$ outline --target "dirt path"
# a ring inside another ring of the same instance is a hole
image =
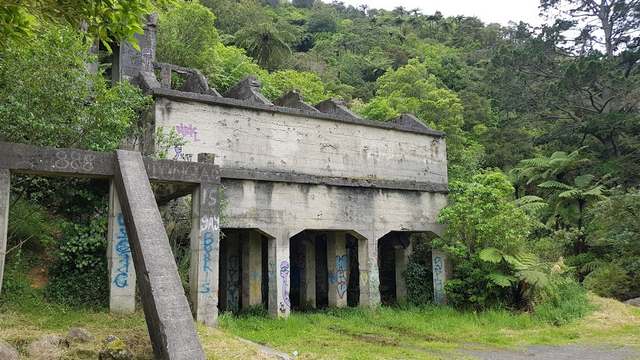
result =
[[[499,350],[489,351],[463,351],[464,353],[483,360],[584,360],[627,360],[640,359],[640,352],[630,347],[595,347],[580,345],[566,345],[564,346],[531,346],[522,351]]]

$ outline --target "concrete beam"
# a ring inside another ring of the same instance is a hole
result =
[[[396,302],[401,303],[406,302],[407,298],[406,273],[409,261],[409,257],[411,253],[411,243],[406,248],[402,247],[398,247],[394,249],[395,265],[395,272],[396,294]]]
[[[6,169],[0,169],[0,295],[2,290],[3,277],[6,253],[6,248],[8,237],[8,221],[10,198],[10,172]]]
[[[7,169],[16,173],[39,175],[51,175],[100,178],[107,178],[115,176],[116,158],[114,153],[108,153],[84,150],[46,147],[40,147],[16,143],[0,142],[0,165],[0,169]],[[202,181],[216,183],[220,183],[220,172],[218,167],[210,164],[193,162],[165,160],[159,160],[148,158],[143,158],[144,164],[148,178],[155,181],[198,184]]]
[[[242,239],[242,305],[245,309],[252,306],[260,305],[262,302],[262,292],[261,288],[262,282],[262,235],[256,231],[248,230],[250,231],[243,231],[241,239]]]
[[[107,255],[110,277],[110,284],[109,303],[111,312],[129,314],[135,312],[136,277],[131,250],[123,215],[121,209],[120,202],[115,186],[112,181],[110,184],[109,203],[108,230],[108,244]]]
[[[360,292],[359,307],[377,307],[380,303],[380,284],[378,260],[378,239],[373,231],[362,229],[358,229],[356,233],[359,240],[358,244],[358,248]]]
[[[329,232],[327,239],[327,257],[328,275],[329,279],[328,284],[328,305],[331,307],[347,307],[347,295],[349,275],[349,260],[346,248],[346,233],[341,231]]]
[[[138,152],[118,150],[116,154],[117,166],[114,179],[126,225],[139,285],[146,321],[154,352],[154,358],[175,360],[180,359],[206,359],[198,338],[187,300],[179,276],[178,271],[157,205],[154,198],[142,157]]]

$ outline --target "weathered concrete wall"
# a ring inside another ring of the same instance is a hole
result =
[[[302,173],[310,175],[402,181],[414,181],[447,184],[445,141],[440,137],[411,132],[328,119],[298,115],[291,113],[262,111],[257,109],[225,106],[220,104],[171,99],[157,96],[155,107],[155,128],[175,129],[188,143],[180,149],[173,149],[172,156],[177,159],[187,159],[198,153],[216,153],[216,163],[223,168],[239,168]]]

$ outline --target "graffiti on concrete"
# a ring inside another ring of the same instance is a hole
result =
[[[131,258],[131,253],[123,214],[119,213],[117,216],[117,240],[115,246],[116,253],[118,257],[118,264],[116,268],[117,273],[113,281],[117,288],[127,288],[129,285],[129,274]]]
[[[347,283],[348,279],[347,273],[348,267],[348,259],[347,255],[340,255],[336,257],[336,268],[335,281],[336,285],[337,293],[340,299],[344,298],[346,294],[348,285]]]
[[[180,123],[175,126],[176,132],[183,137],[190,140],[190,141],[197,142],[201,140],[198,137],[198,131],[197,127],[196,127],[191,124]]]
[[[279,305],[279,310],[283,313],[290,309],[289,288],[289,282],[290,266],[288,261],[284,259],[280,264],[279,274],[282,281],[283,293],[283,301]]]
[[[443,303],[445,298],[444,289],[444,261],[443,257],[439,255],[435,255],[433,258],[433,270],[434,292],[434,301],[439,304]]]
[[[240,266],[240,256],[230,256],[228,260],[227,274],[228,278],[227,297],[227,302],[228,310],[235,312],[239,310],[240,296],[240,279],[241,275]]]

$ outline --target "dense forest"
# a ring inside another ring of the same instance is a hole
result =
[[[200,69],[213,87],[222,93],[246,75],[256,75],[266,96],[273,99],[294,88],[310,103],[338,97],[363,117],[385,122],[407,112],[413,113],[429,127],[447,132],[451,204],[439,216],[448,226],[446,235],[435,242],[452,256],[455,264],[455,278],[446,285],[452,305],[482,309],[499,305],[522,310],[581,290],[579,284],[599,295],[626,299],[640,296],[640,52],[640,0],[540,0],[540,11],[551,19],[545,26],[485,24],[475,17],[450,17],[397,7],[392,11],[316,1],[202,0],[198,1],[135,1],[99,22],[78,21],[94,10],[81,7],[66,16],[51,15],[48,8],[0,6],[0,138],[17,142],[107,150],[117,148],[121,140],[137,132],[138,118],[150,101],[129,84],[111,85],[102,75],[87,71],[85,64],[93,60],[87,49],[97,38],[105,46],[101,59],[107,59],[112,41],[130,39],[142,24],[141,13],[159,12],[157,60]],[[10,260],[19,269],[23,249],[54,248],[49,260],[55,264],[47,292],[52,298],[69,300],[68,292],[79,291],[77,304],[105,301],[95,294],[108,290],[95,277],[106,273],[104,259],[105,189],[98,184],[79,180],[76,188],[57,181],[20,178],[15,185],[9,249]],[[409,270],[410,292],[415,302],[429,301],[423,282],[427,267],[417,259]],[[19,287],[19,279],[7,284]]]

